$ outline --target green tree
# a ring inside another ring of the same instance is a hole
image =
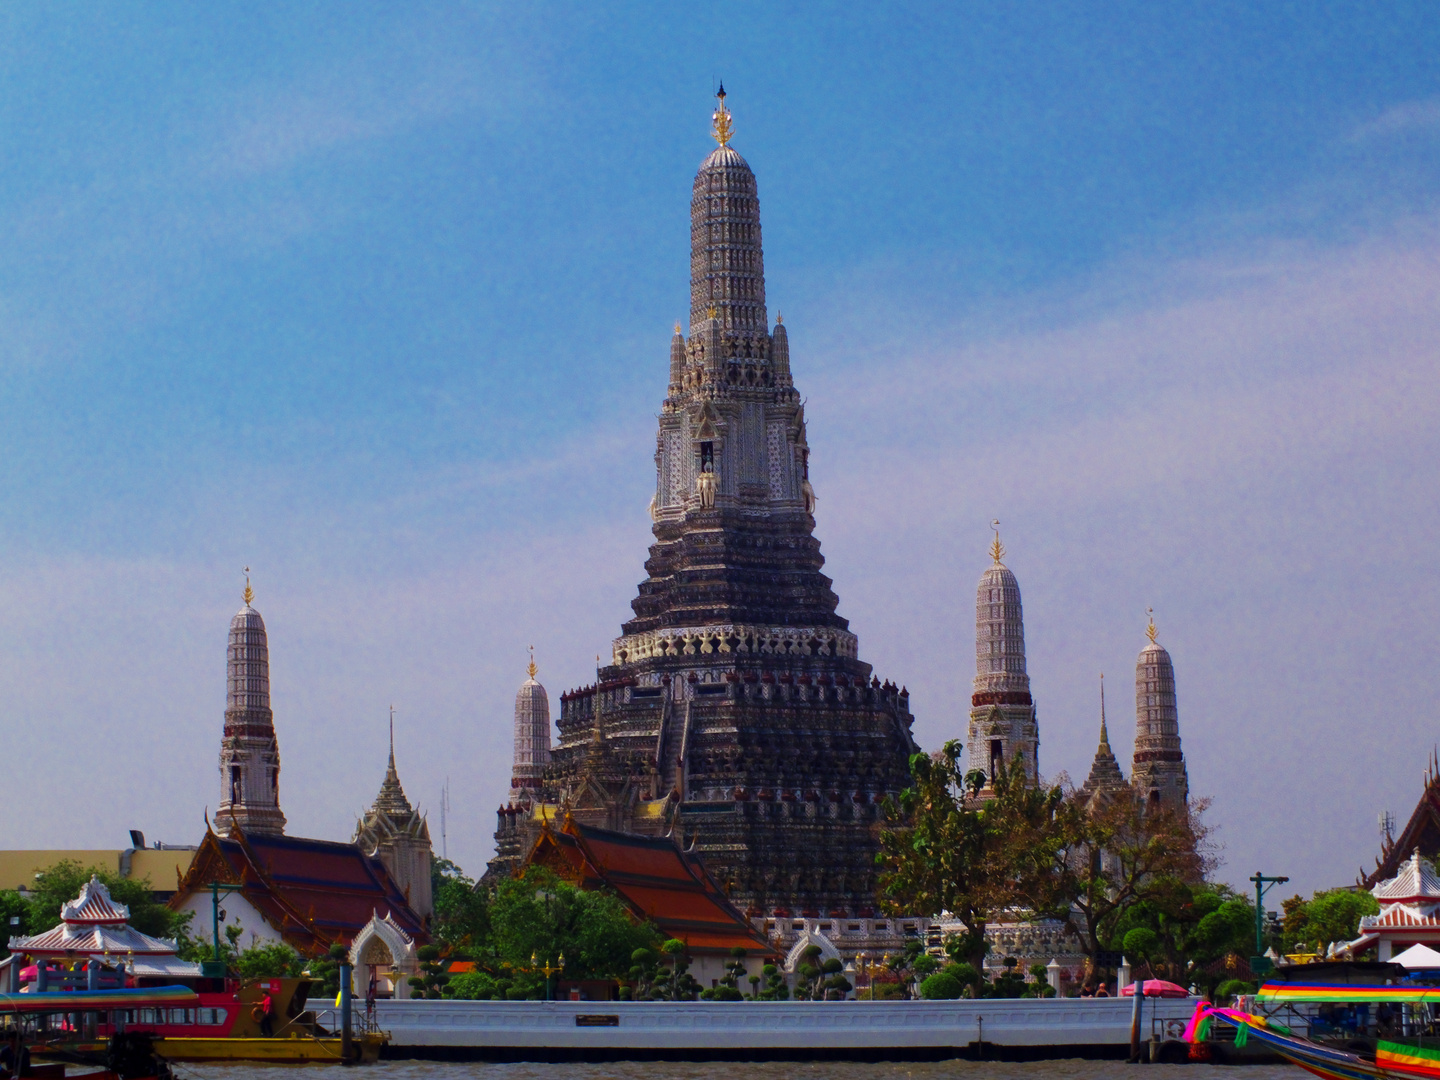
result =
[[[653,946],[659,937],[652,924],[634,921],[625,905],[611,893],[579,890],[560,881],[551,871],[532,865],[521,876],[509,878],[499,884],[489,907],[491,950],[485,961],[491,965],[507,966],[516,974],[531,966],[531,957],[555,963],[563,953],[565,974],[569,978],[626,978],[636,949]]]
[[[967,986],[949,970],[934,972],[922,981],[920,987],[920,996],[926,1000],[950,1000],[962,998]]]
[[[762,972],[764,984],[758,995],[760,1001],[781,1001],[788,1000],[790,996],[789,990],[784,977],[778,966],[772,963],[764,965]]]
[[[990,780],[994,797],[981,800],[973,796],[984,777],[961,771],[962,744],[952,739],[935,757],[917,753],[911,759],[912,784],[895,800],[886,800],[878,861],[884,908],[892,914],[938,915],[947,911],[964,926],[969,962],[978,969],[985,955],[985,929],[999,912],[1012,908],[1050,916],[1068,907],[1056,881],[1061,853],[1070,840],[1062,788],[1030,782],[1019,757]]]
[[[10,936],[22,936],[32,933],[28,923],[30,906],[26,899],[16,890],[0,890],[0,928],[4,928],[0,935],[0,960],[10,955],[6,944]],[[12,917],[19,920],[17,924],[11,925]]]
[[[700,984],[688,973],[689,963],[688,951],[684,942],[677,939],[669,939],[664,942],[660,950],[669,965],[668,975],[657,988],[663,1000],[678,1001],[686,1001],[695,1000],[701,989]]]
[[[340,965],[348,961],[349,950],[345,945],[337,943],[331,945],[325,956],[312,960],[308,966],[312,980],[311,996],[332,999],[338,995],[340,987]]]
[[[233,965],[240,978],[247,980],[299,976],[305,967],[305,961],[289,946],[280,941],[254,945],[239,952]]]
[[[453,958],[476,960],[486,955],[491,948],[489,893],[469,878],[453,863],[443,858],[432,861],[432,891],[434,907],[432,933],[433,939],[447,949],[447,954]]]
[[[1182,808],[1148,805],[1139,792],[1125,792],[1095,801],[1078,792],[1071,795],[1064,815],[1066,841],[1057,854],[1056,875],[1047,882],[1057,915],[1060,910],[1080,939],[1086,954],[1093,958],[1104,946],[1127,910],[1146,901],[1163,901],[1177,882],[1192,887],[1201,884],[1214,861],[1204,853],[1207,831],[1201,820],[1204,801]]]
[[[746,954],[745,949],[737,946],[730,951],[730,958],[725,967],[725,975],[719,979],[717,986],[701,990],[701,1000],[718,1001],[737,1001],[744,1000],[746,996],[740,988],[740,981],[745,978],[746,972],[744,961]]]
[[[1364,916],[1379,914],[1379,904],[1369,892],[1342,888],[1315,893],[1309,901],[1300,901],[1299,896],[1284,902],[1283,943],[1287,952],[1301,947],[1314,951],[1333,942],[1350,942],[1358,936],[1360,919]]]
[[[1185,984],[1193,982],[1208,988],[1216,979],[1204,969],[1234,952],[1246,957],[1253,951],[1254,910],[1249,901],[1226,887],[1205,882],[1191,883],[1169,880],[1157,883],[1147,898],[1139,901],[1119,915],[1111,929],[1105,948],[1124,953],[1131,959],[1145,959],[1159,976]],[[1131,940],[1131,934],[1142,929],[1150,933]]]
[[[424,999],[439,999],[445,996],[444,990],[450,981],[450,976],[445,970],[447,963],[442,958],[441,949],[432,943],[418,948],[416,955],[420,963],[421,973],[408,979],[408,983],[414,990],[414,997]]]

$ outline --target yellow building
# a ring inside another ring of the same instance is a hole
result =
[[[33,889],[37,874],[60,862],[72,861],[87,869],[93,868],[125,878],[148,879],[158,900],[168,900],[176,890],[178,880],[188,869],[195,852],[194,848],[167,847],[163,848],[96,849],[49,849],[0,851],[0,890]]]

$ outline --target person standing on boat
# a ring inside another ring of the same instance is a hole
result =
[[[23,1043],[18,1027],[11,1032],[4,1046],[0,1048],[0,1077],[9,1078],[30,1075],[30,1053]]]
[[[263,1037],[270,1038],[274,1037],[273,1023],[272,1019],[273,1011],[273,998],[267,988],[260,1004],[260,1008],[263,1012],[260,1022],[260,1030]]]

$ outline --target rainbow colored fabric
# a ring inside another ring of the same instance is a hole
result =
[[[199,995],[192,989],[179,985],[153,988],[10,994],[0,994],[0,1014],[65,1012],[153,1006],[163,1007],[195,1005],[199,1003]]]
[[[1402,986],[1365,986],[1318,984],[1267,983],[1257,992],[1257,1001],[1268,1003],[1312,1002],[1319,1003],[1420,1003],[1440,1002],[1440,987]]]
[[[1409,1077],[1440,1078],[1440,1048],[1422,1047],[1380,1040],[1376,1049],[1376,1065],[1398,1071]]]

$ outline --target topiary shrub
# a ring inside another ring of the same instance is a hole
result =
[[[921,998],[928,1000],[950,1000],[959,999],[964,991],[964,986],[961,981],[948,971],[940,971],[925,978],[920,987]]]

